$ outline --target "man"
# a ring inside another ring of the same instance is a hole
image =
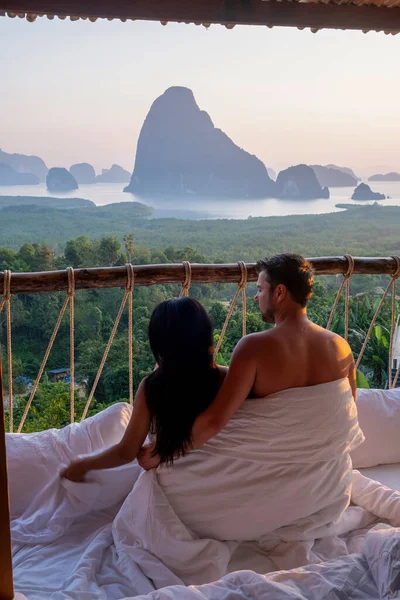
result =
[[[332,382],[348,377],[354,400],[356,400],[356,384],[354,360],[349,345],[342,337],[315,324],[307,318],[306,305],[312,295],[313,283],[313,270],[311,264],[298,254],[282,254],[258,262],[259,273],[255,300],[258,304],[264,321],[276,325],[273,329],[248,335],[241,339],[234,351],[227,376],[216,398],[210,407],[195,420],[192,437],[192,448],[199,448],[222,430],[247,398],[262,398],[288,389],[299,388]],[[157,457],[150,458],[150,450],[144,450],[138,461],[146,470],[157,465]]]

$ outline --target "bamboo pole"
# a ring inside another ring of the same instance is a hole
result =
[[[12,566],[11,540],[10,533],[10,521],[8,487],[7,472],[5,434],[3,393],[1,361],[1,350],[0,353],[0,600],[12,600],[14,597],[13,587]]]
[[[237,24],[247,25],[292,26],[300,28],[310,27],[315,31],[324,28],[388,31],[400,31],[400,9],[396,6],[389,8],[385,6],[369,6],[357,1],[355,5],[336,2],[323,3],[309,2],[286,2],[250,0],[99,0],[0,0],[0,11],[5,12],[12,16],[29,14],[32,21],[36,15],[57,15],[61,18],[70,17],[74,20],[80,17],[95,20],[99,18],[115,19],[154,20],[165,24],[169,21],[210,25],[212,23],[224,24],[229,28]],[[391,0],[390,5],[396,4],[398,0]]]
[[[47,293],[59,291],[66,291],[68,287],[68,278],[66,270],[31,273],[13,273],[11,279],[11,294],[22,293],[26,294]],[[75,290],[125,287],[127,281],[126,266],[117,267],[78,269],[74,270],[75,280]],[[183,264],[162,264],[158,265],[134,265],[135,286],[148,286],[156,284],[165,284],[182,283],[185,278],[185,272]],[[236,264],[192,264],[192,284],[201,283],[239,283],[241,276],[240,265]],[[391,257],[362,257],[354,259],[354,274],[367,274],[372,275],[393,274],[396,268],[396,261]],[[316,275],[345,274],[348,268],[347,259],[342,256],[337,257],[321,257],[308,259],[313,264]],[[257,269],[254,263],[247,264],[248,281],[253,282],[257,280]],[[0,273],[0,289],[2,289],[4,280],[4,273]]]

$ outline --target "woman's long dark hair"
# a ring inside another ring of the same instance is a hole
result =
[[[145,379],[145,395],[151,418],[151,433],[156,435],[155,450],[163,463],[172,463],[174,458],[184,455],[191,442],[191,431],[196,417],[212,403],[220,384],[220,374],[213,361],[212,351],[213,339],[213,328],[207,313],[201,304],[192,298],[185,297],[161,302],[152,313],[149,328],[149,339],[152,352],[158,364],[158,368]]]

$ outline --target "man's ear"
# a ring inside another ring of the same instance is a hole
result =
[[[278,300],[282,300],[286,297],[287,289],[283,284],[279,284],[276,288],[276,292],[277,298]]]

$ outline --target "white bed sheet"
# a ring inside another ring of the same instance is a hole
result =
[[[394,464],[386,464],[368,468],[360,469],[359,470],[364,476],[379,482],[384,485],[394,490],[400,491],[400,463],[396,463]],[[400,437],[400,431],[399,434]]]
[[[89,443],[89,450],[98,449],[104,442],[96,437],[97,425],[90,422],[40,436],[40,450],[32,458],[37,472],[26,471],[31,456],[27,451],[34,437],[9,437],[15,463],[25,470],[25,479],[15,482],[14,499],[27,483],[27,475],[33,475],[23,514],[14,520],[12,528],[13,540],[15,588],[30,600],[119,600],[153,594],[152,598],[205,598],[214,600],[303,598],[352,598],[342,592],[353,588],[357,593],[353,599],[379,598],[378,592],[391,589],[396,585],[394,569],[400,579],[400,528],[400,494],[367,479],[355,471],[353,477],[353,505],[337,521],[326,525],[317,521],[314,530],[303,531],[299,526],[281,528],[277,537],[258,543],[228,544],[217,540],[197,537],[180,520],[171,508],[154,471],[137,476],[141,472],[135,463],[114,470],[94,473],[92,483],[76,484],[60,479],[57,470],[49,473],[50,457],[58,469],[71,451],[70,444],[78,439],[75,452]],[[106,418],[126,417],[126,406],[105,410]],[[40,473],[42,477],[32,502],[33,487]],[[383,529],[367,532],[383,520]],[[85,428],[91,432],[90,444],[84,433]],[[194,585],[188,588],[182,586],[191,579]],[[115,434],[115,438],[121,435],[122,425]],[[382,470],[373,478],[383,478]],[[40,463],[47,467],[45,472],[40,470]],[[231,575],[208,584],[233,571]],[[321,563],[305,567],[308,563]]]

